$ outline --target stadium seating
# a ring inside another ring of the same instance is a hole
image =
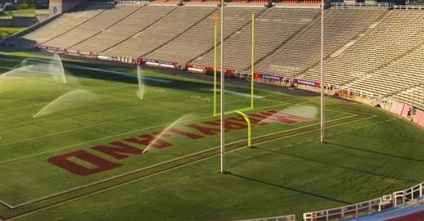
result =
[[[96,53],[100,53],[105,51],[110,48],[128,39],[157,22],[159,19],[177,9],[177,6],[149,7],[145,6],[136,11],[132,14],[126,18],[109,28],[104,30],[96,36],[92,37],[81,43],[72,47],[72,49],[81,50],[91,51]]]
[[[310,27],[295,36],[272,55],[263,60],[257,66],[257,70],[261,72],[276,73],[287,76],[295,76],[300,74],[310,67],[318,63],[320,59],[320,19],[316,19]],[[324,55],[328,56],[341,47],[347,42],[356,36],[379,18],[385,11],[381,10],[368,10],[346,9],[330,9],[325,15],[325,31],[324,42],[326,50]],[[319,79],[319,68],[317,67],[297,77],[318,81]]]
[[[205,66],[213,66],[213,31],[212,14],[206,21],[199,23],[201,26],[196,26],[190,31],[181,36],[171,43],[158,50],[146,56],[152,58],[164,57],[167,60],[174,60],[186,63],[193,61],[194,64]],[[227,7],[225,12],[224,34],[225,39],[234,34],[245,25],[249,24],[252,12],[258,14],[266,10],[262,8]],[[219,40],[220,32],[218,27],[218,45],[220,42]],[[186,50],[187,53],[180,54],[182,50]],[[168,54],[174,55],[172,59]]]
[[[159,21],[154,25],[136,35],[124,42],[106,51],[105,53],[118,56],[129,56],[136,57],[148,54],[173,40],[199,23],[203,20],[211,16],[211,14],[218,8],[214,7],[180,7]]]
[[[409,105],[414,106],[421,109],[422,110],[424,110],[424,83],[419,86],[410,88],[405,90],[390,97],[392,99],[397,100]],[[421,77],[422,79],[422,75],[421,73]]]
[[[140,8],[141,6],[136,7],[132,5],[129,6],[125,5],[119,5],[121,6],[111,7],[101,13],[100,13],[73,29],[51,40],[44,43],[46,45],[64,48],[70,48],[75,45],[81,43],[81,42],[90,38],[99,33],[104,29],[106,29],[111,26],[123,19],[129,14]]]
[[[386,16],[380,21],[372,24],[367,28],[371,30],[360,38],[351,46],[336,56],[328,58],[325,63],[325,73],[327,77],[327,82],[334,85],[342,85],[356,79],[366,78],[370,78],[369,74],[378,71],[395,60],[399,59],[411,50],[417,47],[424,42],[424,36],[422,30],[424,20],[424,11],[393,10],[388,12]],[[319,68],[314,68],[305,72],[304,77],[311,80],[319,80]],[[363,10],[363,17],[367,15],[367,10]],[[403,65],[403,67],[398,69],[400,74],[403,68],[408,65]],[[386,78],[393,81],[393,76]],[[379,81],[384,81],[384,78],[379,78]],[[396,70],[396,64],[392,66]]]
[[[58,18],[51,22],[45,25],[41,28],[29,33],[21,37],[24,39],[30,39],[35,41],[39,44],[45,43],[45,42],[55,38],[71,30],[101,13],[106,9],[110,7],[110,5],[88,5],[80,10],[68,13],[63,14]]]
[[[218,33],[219,37],[219,7],[215,4],[206,4],[214,1],[193,1],[184,6],[162,2],[138,4],[110,5],[111,4],[88,5],[60,16],[32,31],[12,39],[16,42],[23,41],[64,49],[89,52],[99,55],[114,57],[141,57],[145,59],[159,60],[193,65],[210,69],[213,65],[213,15],[218,14]],[[326,83],[349,91],[385,99],[398,101],[414,107],[424,109],[423,93],[424,49],[424,10],[387,10],[387,8],[335,7],[325,11],[325,67]],[[249,4],[242,4],[238,1],[227,4],[225,11],[225,67],[236,72],[248,72],[251,65],[251,14],[255,13],[255,71],[264,74],[281,75],[291,78],[302,79],[316,82],[320,82],[320,10],[315,7],[275,7],[267,8],[262,5],[254,5],[261,1],[242,1]]]
[[[300,29],[312,21],[319,11],[315,9],[293,9],[273,8],[266,11],[258,16],[255,22],[255,62],[273,51]],[[225,52],[226,66],[239,70],[246,70],[250,67],[251,61],[251,25],[249,12],[242,16],[244,16],[248,23],[243,28],[232,35],[225,43]],[[213,58],[213,51],[210,51],[201,58],[195,61],[194,64],[210,65]]]
[[[156,59],[168,61],[173,61],[185,64],[195,57],[196,57],[213,47],[213,19],[215,12],[219,17],[218,7],[214,6],[215,10],[214,13],[208,16],[186,32],[182,33],[180,36],[176,37],[173,41],[154,51],[144,56],[151,59]],[[186,53],[181,53],[182,50]]]
[[[409,51],[407,55],[404,55],[399,58],[394,60],[390,60],[390,63],[383,67],[369,74],[364,77],[347,84],[344,86],[347,88],[366,91],[375,95],[373,96],[384,97],[389,96],[400,91],[406,90],[419,84],[424,84],[424,77],[423,79],[424,67],[422,64],[424,63],[424,47],[420,47],[411,52]]]

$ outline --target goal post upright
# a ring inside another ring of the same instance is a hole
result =
[[[218,18],[217,14],[214,14],[213,22],[214,24],[214,34],[213,39],[214,37],[213,50],[213,68],[214,72],[213,83],[213,117],[219,116],[221,112],[218,112],[217,85],[218,84],[217,79],[217,72],[218,68],[217,66],[218,58],[218,54],[217,50],[218,46]],[[252,11],[251,20],[252,18],[251,37],[251,62],[250,75],[251,81],[250,88],[251,86],[250,99],[250,104],[248,108],[254,109],[254,87],[255,82],[254,78],[255,68],[254,64],[255,58],[255,15]],[[220,77],[224,77],[224,69],[222,63],[220,69]],[[223,37],[221,35],[221,41],[220,45],[222,50],[223,41]],[[223,28],[220,28],[221,32],[223,32]],[[219,23],[223,26],[223,22]],[[232,113],[235,112],[233,109]],[[221,49],[221,53],[223,53],[222,51]],[[221,58],[222,60],[222,55]]]
[[[220,109],[220,133],[221,155],[221,167],[220,172],[225,175],[225,82],[225,78],[223,74],[224,68],[224,0],[221,0],[221,9],[220,30],[220,39],[221,43],[220,52],[220,69],[221,73],[220,78],[221,85],[220,86],[220,96],[221,94],[220,101],[221,102]]]
[[[215,12],[213,20],[214,26],[214,62],[213,60],[214,77],[213,86],[214,84],[213,93],[213,115],[214,117],[217,116],[217,15]]]
[[[325,105],[324,86],[325,82],[324,67],[324,13],[325,1],[321,0],[321,51],[320,57],[321,73],[321,91],[320,89],[321,95],[320,99],[321,113],[320,132],[321,132],[320,137],[321,144],[325,142]]]
[[[235,113],[240,114],[242,117],[243,115],[243,117],[247,123],[248,127],[248,147],[251,147],[251,122],[249,118],[246,114],[241,111],[237,110],[236,112],[235,110]]]
[[[254,55],[255,49],[255,15],[252,11],[252,15],[251,36],[251,101],[251,105],[250,105],[253,110],[254,107],[254,59],[255,53]]]

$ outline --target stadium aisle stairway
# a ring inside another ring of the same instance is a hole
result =
[[[224,41],[227,41],[238,34],[243,31],[243,28],[248,26],[251,22],[251,16],[254,12],[255,16],[259,16],[267,10],[263,7],[256,7],[252,8],[244,7],[227,7],[225,9],[224,32]],[[202,54],[197,56],[193,61],[189,61],[197,65],[206,66],[213,66],[213,33],[210,38],[212,44],[209,44],[208,50]],[[231,60],[226,58],[227,62],[226,67],[234,68],[233,65],[234,64]],[[218,40],[217,44],[220,44],[219,35],[220,37],[220,31],[218,26],[218,33],[217,31]],[[231,53],[229,49],[225,49],[227,53]],[[221,57],[219,51],[217,57]],[[218,62],[218,67],[221,64]],[[230,46],[226,44],[225,47]],[[240,52],[238,49],[236,52]],[[251,39],[250,38],[245,40]],[[250,28],[249,31],[250,34]],[[247,44],[250,45],[250,43]]]
[[[99,32],[105,29],[126,17],[126,16],[139,8],[139,7],[121,5],[109,8],[99,15],[94,17],[83,24],[72,30],[62,35],[44,43],[45,45],[63,48],[69,48],[75,45],[92,37]]]
[[[101,31],[101,33],[79,44],[72,47],[72,49],[91,51],[95,53],[100,53],[119,44],[135,35],[141,31],[149,27],[163,17],[170,13],[178,7],[176,6],[171,6],[153,7],[145,6],[137,10],[132,14],[126,18],[114,25],[106,29]]]
[[[215,7],[180,7],[165,17],[165,18],[124,42],[106,51],[107,54],[118,56],[128,56],[137,57],[151,52],[162,46],[187,31],[193,26],[210,16],[217,8]],[[160,7],[158,6],[149,6],[152,7]]]
[[[424,110],[424,83],[419,86],[408,89],[393,95],[390,98],[400,101],[403,103],[420,108],[422,110]]]
[[[424,32],[422,32],[424,25],[424,11],[391,10],[388,14],[382,21],[371,25],[367,28],[373,29],[347,49],[337,56],[326,59],[325,64],[325,70],[327,82],[334,85],[342,85],[363,78],[368,78],[368,75],[380,69],[394,61],[420,45],[424,43]],[[305,73],[303,77],[310,80],[319,80],[319,68],[312,68]],[[378,81],[393,80],[393,86],[397,88],[398,82],[390,77],[382,77]],[[400,71],[402,68],[396,68]]]
[[[257,61],[270,53],[303,27],[311,22],[314,17],[318,15],[319,10],[315,9],[295,9],[271,8],[258,16],[255,20],[255,61]],[[226,46],[225,49],[226,66],[239,70],[245,70],[249,69],[251,62],[251,21],[239,31],[238,31],[225,41]],[[203,60],[208,61],[212,60],[213,51],[211,51],[203,56]],[[204,65],[206,64],[199,59],[199,60],[195,62],[199,62]]]
[[[389,64],[369,74],[365,77],[352,82],[345,85],[345,87],[355,90],[363,90],[378,96],[382,97],[390,96],[390,95],[424,83],[424,79],[423,75],[424,71],[424,47],[419,47],[396,60],[393,61]]]
[[[77,27],[103,12],[111,6],[108,5],[90,5],[85,7],[80,10],[66,13],[60,16],[52,22],[49,23],[21,37],[24,39],[30,39],[35,41],[39,44],[42,44],[72,30]]]
[[[317,18],[309,29],[296,38],[284,45],[272,55],[265,59],[257,65],[258,72],[277,73],[287,76],[297,76],[310,67],[318,63],[320,59],[320,18]],[[386,11],[382,10],[378,10],[338,9],[329,9],[325,15],[325,28],[324,26],[325,34],[324,38],[325,50],[325,57],[330,55],[360,33],[379,18]],[[307,73],[302,77],[309,80],[316,80],[319,75],[319,68],[314,68],[312,74]]]
[[[66,13],[39,28],[11,41],[34,41],[38,44],[63,49],[67,48],[112,57],[140,57],[209,67],[213,67],[213,15],[217,14],[219,23],[219,7],[213,4],[179,6],[175,5],[157,3],[148,5],[140,4],[118,5],[87,5],[83,8]],[[326,83],[369,95],[401,101],[406,104],[424,109],[423,91],[424,55],[424,10],[387,10],[387,8],[329,8],[325,14],[325,67]],[[230,4],[225,9],[225,68],[241,71],[249,71],[251,59],[251,14],[255,13],[255,72],[274,74],[320,82],[320,16],[319,9],[308,8],[267,8],[262,6],[248,7]]]

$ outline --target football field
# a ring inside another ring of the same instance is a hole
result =
[[[219,117],[213,117],[213,82],[145,70],[137,71],[136,67],[95,64],[60,60],[56,57],[30,58],[11,55],[0,55],[0,175],[0,219],[59,220],[229,220],[295,214],[300,221],[302,213],[360,202],[420,183],[424,174],[424,132],[406,121],[369,106],[328,97],[326,115],[327,143],[319,143],[319,96],[295,96],[257,89],[254,96],[255,108],[250,108],[250,88],[230,85],[226,89],[226,110],[227,174],[220,174],[220,142]],[[247,123],[235,110],[242,110],[252,122],[252,147],[247,147]]]

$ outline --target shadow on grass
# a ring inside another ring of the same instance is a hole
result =
[[[96,79],[100,80],[133,84],[138,84],[138,77],[136,73],[136,65],[130,65],[97,64],[95,59],[92,63],[83,63],[74,61],[62,60],[63,64],[66,71],[70,71],[72,76],[84,78]],[[159,87],[178,89],[203,90],[213,87],[209,82],[198,82],[175,79],[164,79],[164,81],[159,77],[148,77],[143,80],[145,84],[150,86]],[[29,60],[35,63],[40,62],[49,62],[49,59],[35,58],[26,58],[12,55],[8,56],[0,55],[0,60],[4,66],[3,65],[0,73],[13,70],[14,66],[18,65],[25,60]],[[153,70],[142,67],[142,71],[155,71],[160,73],[161,69]]]
[[[205,81],[204,83],[200,82],[195,82],[188,80],[182,80],[172,79],[170,84],[165,84],[146,79],[144,81],[146,85],[167,88],[171,87],[177,89],[203,90],[212,88],[213,76],[202,74],[195,74],[185,71],[170,69],[157,68],[145,66],[141,66],[143,70],[151,71],[159,73],[165,73],[171,76],[175,76]],[[136,73],[134,77],[122,76],[116,74],[104,73],[97,71],[77,70],[75,67],[73,71],[71,67],[64,67],[67,70],[72,70],[72,76],[83,77],[103,80],[138,84]],[[63,63],[67,63],[75,65],[116,71],[116,68],[120,68],[128,70],[135,69],[137,68],[133,64],[109,63],[93,59],[87,59],[63,55],[60,56],[70,59],[82,60],[88,63],[75,62],[67,60],[63,60]],[[256,82],[255,84],[255,88],[269,90],[284,94],[296,96],[315,97],[319,95],[318,93],[299,89],[282,86],[278,86],[271,84]],[[242,80],[235,78],[226,78],[227,86],[228,89],[237,89],[237,91],[245,93],[250,93],[250,81]],[[0,60],[5,59],[11,59],[13,64],[10,68],[18,64],[25,59],[24,57],[9,55],[6,56],[0,55]],[[0,74],[7,71],[5,70],[0,70]]]
[[[254,182],[271,186],[287,190],[303,194],[328,200],[336,202],[345,204],[348,205],[353,203],[337,199],[323,195],[315,193],[297,189],[295,188],[269,182],[241,175],[232,173],[230,172],[228,172],[226,173],[230,175],[239,178]]]
[[[353,171],[370,175],[374,176],[378,176],[386,178],[394,179],[399,180],[404,182],[408,182],[417,183],[421,181],[415,180],[405,179],[397,177],[391,176],[386,175],[373,172],[355,168],[344,166],[339,165],[318,160],[302,156],[292,155],[294,154],[284,153],[280,152],[257,147],[257,149],[259,149],[266,152],[270,152],[276,154],[278,154],[295,158],[303,160],[317,163],[339,168]]]
[[[379,152],[376,151],[363,149],[355,147],[348,146],[346,145],[329,142],[325,142],[329,145],[331,145],[347,149],[355,150],[359,151],[364,152],[375,154],[392,157],[405,160],[418,162],[420,163],[424,163],[424,160],[417,159],[401,156],[391,154],[387,153]]]

